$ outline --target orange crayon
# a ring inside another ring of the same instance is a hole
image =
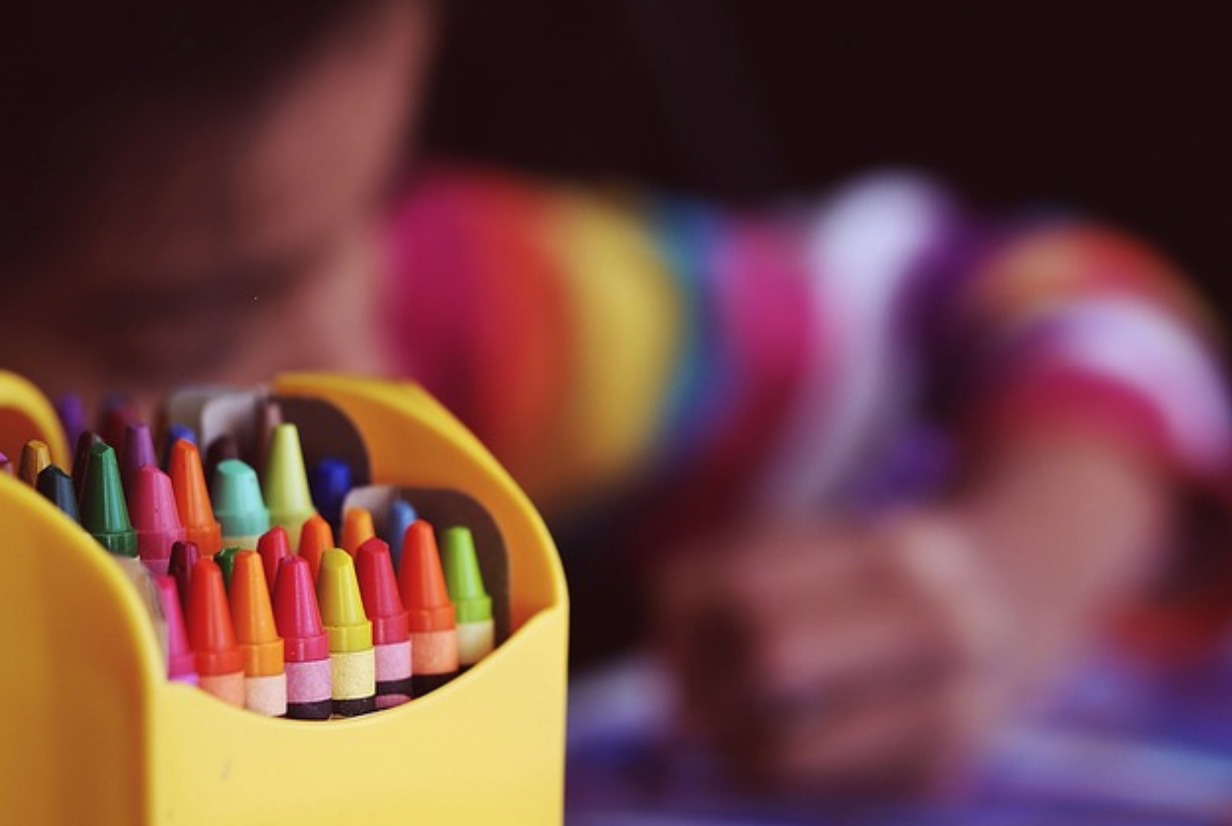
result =
[[[447,589],[433,527],[421,518],[408,527],[404,541],[401,565],[398,575],[399,591],[408,614],[408,621],[412,645],[412,679],[415,697],[421,696],[445,684],[456,675],[459,667],[459,654],[455,610]]]
[[[376,535],[372,514],[368,509],[357,507],[347,508],[344,517],[341,546],[350,556],[355,557],[359,547],[365,542]]]
[[[270,597],[261,556],[255,551],[242,551],[236,555],[229,592],[231,615],[236,637],[243,660],[245,705],[249,710],[270,716],[285,716],[287,711],[287,686],[284,665],[284,644],[276,629]]]
[[[198,561],[191,579],[187,620],[189,640],[196,657],[200,688],[228,703],[240,707],[245,706],[245,686],[244,657],[237,643],[221,569],[210,557]]]
[[[171,447],[169,470],[180,520],[186,531],[187,540],[196,543],[202,557],[211,557],[222,549],[221,526],[214,515],[199,451],[195,444],[185,439],[180,439]]]
[[[314,583],[319,576],[321,556],[325,551],[335,547],[332,529],[327,521],[317,513],[305,521],[301,530],[300,540],[298,546],[298,555],[304,558],[309,564]]]

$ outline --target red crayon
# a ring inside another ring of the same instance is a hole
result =
[[[281,560],[273,594],[273,606],[277,631],[284,641],[284,651],[287,699],[286,717],[294,719],[311,720],[328,720],[332,713],[332,670],[329,653],[328,636],[321,618],[315,590],[314,577],[308,562],[301,557],[293,556]]]
[[[137,536],[139,557],[154,574],[167,574],[173,544],[185,540],[186,532],[180,521],[171,478],[152,464],[146,464],[137,469],[129,478],[130,497],[128,501],[131,521]]]
[[[177,583],[170,575],[155,575],[154,580],[159,592],[160,602],[166,623],[166,634],[168,673],[169,679],[194,685],[199,685],[199,678],[195,666],[195,656],[189,644]]]
[[[383,540],[374,537],[361,545],[356,553],[356,569],[365,611],[373,626],[373,639],[376,661],[376,705],[378,709],[393,707],[412,700],[412,646],[409,633],[408,615],[402,603],[389,547]]]
[[[104,442],[113,447],[118,452],[122,451],[125,441],[125,436],[128,425],[140,423],[142,418],[139,410],[133,401],[122,394],[112,394],[103,401],[99,432]]]
[[[265,576],[269,591],[272,595],[281,561],[286,558],[291,556],[290,543],[286,530],[280,526],[276,526],[262,535],[258,541],[257,551],[262,559]]]
[[[196,664],[202,689],[232,705],[243,708],[245,704],[245,680],[243,656],[237,642],[231,618],[227,592],[224,585],[222,572],[213,559],[206,558],[198,561],[193,571],[188,607],[187,623],[190,643],[196,655]]]
[[[191,540],[175,542],[172,549],[168,567],[168,574],[173,577],[176,581],[183,611],[187,614],[187,602],[191,584],[192,572],[196,564],[201,558],[198,545]]]
[[[409,525],[405,536],[401,566],[398,572],[399,588],[403,604],[407,610],[412,641],[414,694],[418,697],[445,684],[456,675],[459,665],[459,655],[455,611],[447,590],[433,528],[428,522],[421,519]]]

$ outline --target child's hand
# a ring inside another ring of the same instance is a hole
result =
[[[916,518],[879,528],[766,527],[673,564],[660,583],[661,640],[679,675],[688,722],[718,745],[747,778],[773,785],[842,787],[917,784],[962,755],[1006,699],[1008,670],[1004,661],[1016,618],[990,574],[973,555],[968,539],[952,526],[933,519]]]
[[[1028,695],[1090,637],[1111,605],[1127,596],[1149,573],[1167,510],[1159,478],[1119,450],[1088,442],[1055,441],[1004,455],[956,510],[920,511],[864,526],[766,524],[672,561],[657,582],[659,640],[679,679],[687,722],[720,749],[747,778],[766,785],[854,790],[934,784],[967,759]]]

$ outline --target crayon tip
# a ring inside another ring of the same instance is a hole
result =
[[[189,643],[180,594],[176,580],[170,576],[160,575],[154,577],[166,625],[166,636],[168,676],[172,680],[194,683],[199,682],[195,666],[195,657]]]
[[[257,551],[263,563],[267,584],[271,593],[275,583],[281,561],[291,555],[291,544],[286,530],[279,526],[275,526],[261,536],[258,542]]]
[[[261,467],[266,467],[269,460],[271,444],[274,432],[284,421],[282,407],[278,402],[268,398],[263,398],[258,405],[256,428],[256,452],[254,458],[257,465]]]
[[[130,523],[115,450],[101,442],[90,447],[89,456],[80,505],[81,524],[102,546],[114,555],[129,557],[137,557],[137,537]]]
[[[196,655],[196,665],[199,674],[211,676],[243,672],[243,659],[236,640],[221,570],[212,559],[200,559],[193,571],[186,621],[190,644]]]
[[[14,475],[13,467],[11,461],[6,454],[0,451],[0,472],[10,475]]]
[[[177,509],[188,539],[198,544],[203,555],[211,556],[221,550],[221,525],[215,517],[206,484],[198,448],[193,442],[181,439],[172,446],[169,463],[169,471],[176,500]]]
[[[219,464],[225,460],[241,458],[238,442],[232,434],[223,434],[210,442],[206,448],[204,469],[206,479],[213,480],[215,476],[215,472]]]
[[[101,408],[101,418],[99,431],[102,438],[108,445],[123,447],[126,429],[129,424],[140,421],[141,417],[137,408],[133,401],[123,393],[114,392],[109,394],[104,398]]]
[[[400,567],[404,539],[407,528],[418,518],[416,511],[410,504],[401,498],[397,498],[390,505],[386,519],[386,534],[385,538],[389,545],[395,569]]]
[[[307,561],[298,557],[288,557],[281,562],[274,589],[273,604],[277,632],[284,638],[286,661],[301,662],[326,659],[329,654],[328,636],[325,630],[318,606],[314,576]]]
[[[354,557],[359,547],[366,541],[375,536],[374,522],[371,512],[364,508],[353,507],[346,510],[344,518],[341,546],[347,553]]]
[[[256,551],[242,551],[235,556],[234,567],[228,592],[235,635],[244,657],[244,672],[249,677],[268,676],[284,673],[283,644],[276,630],[272,607],[262,559]]]
[[[404,641],[409,638],[408,618],[399,593],[397,581],[388,544],[375,536],[362,544],[357,552],[355,562],[363,604],[368,617],[372,621],[374,642],[381,645]]]
[[[277,424],[270,437],[263,491],[270,514],[271,523],[286,528],[293,543],[298,543],[298,534],[303,522],[315,513],[306,473],[298,429],[293,423]]]
[[[471,532],[467,527],[457,526],[446,529],[443,533],[442,561],[447,588],[456,610],[456,618],[459,623],[480,622],[492,619],[492,601],[485,589]]]
[[[410,627],[413,632],[425,632],[450,629],[456,626],[455,609],[449,597],[440,562],[440,558],[432,526],[420,518],[408,528],[404,542],[402,566],[398,573],[399,591],[408,613]]]
[[[143,423],[131,422],[126,425],[123,446],[121,453],[121,470],[127,493],[131,496],[131,488],[132,480],[138,469],[145,465],[157,465],[152,436],[149,427]]]
[[[259,536],[270,529],[269,513],[265,506],[256,473],[250,466],[238,459],[228,459],[221,462],[216,469],[211,493],[215,516],[221,524],[223,537]]]
[[[196,445],[196,436],[191,427],[180,424],[173,424],[167,429],[163,446],[163,465],[165,469],[170,470],[172,451],[177,441],[184,440]]]
[[[96,433],[89,431],[83,431],[78,438],[75,447],[72,474],[75,489],[80,500],[88,469],[91,453],[93,446],[102,442],[101,437]]]
[[[190,590],[192,572],[196,564],[201,558],[199,547],[196,542],[185,540],[173,544],[167,572],[176,580],[182,603],[186,606],[188,594]]]
[[[137,536],[139,557],[157,573],[165,573],[174,543],[186,539],[186,533],[180,519],[170,477],[152,464],[145,464],[135,471],[131,479],[130,517]]]
[[[335,547],[333,533],[329,523],[321,515],[317,514],[306,520],[301,529],[300,540],[298,546],[298,555],[304,558],[309,564],[314,583],[319,574],[321,555],[327,550]]]
[[[45,442],[35,439],[31,439],[24,444],[21,454],[18,475],[20,479],[31,487],[36,487],[39,473],[51,464],[50,450]]]
[[[319,461],[312,470],[310,481],[311,495],[317,509],[333,527],[341,524],[343,501],[353,485],[350,465],[342,459],[328,457]]]
[[[225,586],[230,587],[235,565],[235,558],[243,549],[237,546],[233,546],[224,549],[213,556],[213,559],[222,573]]]
[[[87,418],[84,404],[81,396],[75,393],[65,393],[57,397],[54,402],[55,409],[69,444],[75,444],[80,436],[87,428]]]
[[[335,548],[326,550],[322,556],[320,573],[317,583],[317,596],[322,619],[329,637],[329,648],[332,653],[352,652],[372,648],[372,623],[366,618],[352,557],[343,550]]]
[[[39,492],[73,520],[79,521],[79,509],[71,477],[59,467],[53,464],[45,468],[39,473],[36,485]]]

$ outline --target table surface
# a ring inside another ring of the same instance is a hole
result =
[[[1012,730],[1003,733],[961,794],[944,802],[893,801],[856,809],[840,807],[836,801],[751,798],[726,790],[703,756],[669,742],[672,692],[649,656],[633,656],[575,680],[570,689],[566,822],[580,826],[699,826],[743,824],[981,824],[1232,824],[1232,643],[1203,661],[1182,668],[1154,669],[1106,653],[1092,656],[1037,713]]]

